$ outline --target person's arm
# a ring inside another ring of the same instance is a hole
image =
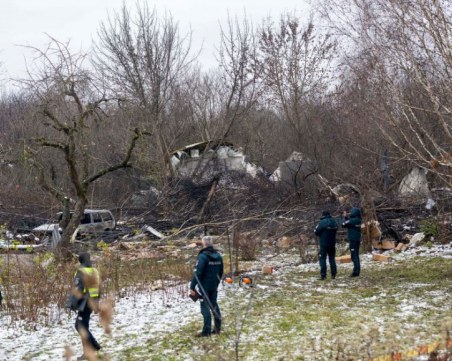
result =
[[[345,210],[342,214],[340,221],[341,226],[345,228],[350,228],[350,224],[348,215],[346,211]]]
[[[316,227],[314,231],[315,235],[320,236],[322,232],[324,227],[323,226],[321,221]]]
[[[83,276],[82,272],[81,272],[78,270],[75,275],[74,278],[74,289],[80,292],[81,293],[83,293],[84,287],[83,280],[82,276]]]
[[[221,261],[220,272],[219,270],[219,275],[220,281],[222,277],[224,272],[224,268],[223,259]]]
[[[198,257],[198,259],[195,267],[194,272],[190,285],[190,290],[194,291],[197,284],[198,284],[199,280],[203,274],[206,266],[206,257],[204,257],[201,253]]]

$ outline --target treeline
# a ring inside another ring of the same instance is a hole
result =
[[[50,37],[45,49],[32,48],[35,56],[25,79],[16,80],[14,91],[4,91],[0,100],[0,198],[4,207],[59,208],[70,198],[76,202],[71,206],[81,210],[88,204],[121,207],[134,191],[152,186],[163,188],[173,176],[170,161],[171,152],[193,142],[221,139],[241,147],[250,160],[271,172],[295,150],[318,163],[320,174],[333,183],[351,182],[365,189],[390,192],[413,165],[428,169],[437,185],[450,187],[452,176],[452,4],[446,0],[325,0],[320,2],[309,22],[302,22],[296,13],[286,13],[275,19],[267,19],[257,24],[245,19],[232,17],[220,27],[221,41],[217,46],[218,68],[206,72],[199,66],[196,49],[191,47],[191,34],[182,34],[176,20],[169,15],[162,15],[144,5],[120,9],[101,24],[95,46],[87,53],[74,52],[69,44]],[[388,171],[389,183],[383,182],[384,168]]]

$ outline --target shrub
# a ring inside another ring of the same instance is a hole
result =
[[[438,222],[434,219],[425,219],[427,220],[422,220],[420,223],[420,231],[424,233],[426,237],[438,237],[440,230]]]

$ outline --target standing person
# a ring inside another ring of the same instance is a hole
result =
[[[335,220],[331,216],[329,211],[323,211],[322,216],[319,223],[315,229],[315,234],[320,237],[320,249],[319,253],[320,273],[320,279],[325,281],[327,274],[327,266],[326,261],[327,255],[329,261],[331,274],[331,278],[335,279],[337,272],[337,268],[335,260],[336,252],[336,233],[338,229],[338,226]]]
[[[345,210],[343,214],[344,219],[341,226],[347,228],[347,238],[348,238],[351,257],[353,264],[353,271],[350,277],[359,277],[361,268],[360,267],[359,251],[361,239],[361,212],[359,208],[354,207],[351,210],[349,215]]]
[[[76,360],[84,360],[91,359],[90,356],[102,348],[91,333],[89,329],[90,316],[93,311],[97,311],[98,307],[100,279],[98,270],[92,266],[89,252],[85,252],[80,254],[78,259],[80,263],[80,266],[74,276],[74,288],[73,293],[75,301],[74,307],[77,312],[77,316],[75,324],[75,328],[81,337],[83,346],[83,354]]]
[[[220,309],[217,302],[217,289],[223,274],[223,261],[222,257],[216,249],[214,249],[212,241],[210,237],[202,237],[202,243],[203,247],[199,253],[194,271],[193,277],[190,284],[190,296],[196,296],[196,286],[200,291],[200,308],[204,322],[202,331],[196,337],[201,337],[209,336],[212,334],[219,334],[221,330],[221,316]],[[215,327],[212,332],[212,320],[211,313],[213,314]]]

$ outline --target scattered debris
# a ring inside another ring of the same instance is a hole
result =
[[[258,167],[250,162],[240,148],[235,148],[232,143],[219,140],[212,140],[188,145],[181,149],[173,152],[171,158],[171,165],[173,169],[179,177],[200,177],[204,179],[209,179],[217,174],[230,171],[238,171],[243,172],[255,177],[260,173],[264,172],[262,168]]]
[[[350,263],[352,262],[351,257],[351,255],[345,255],[337,257],[335,259],[337,263]]]
[[[388,262],[392,261],[392,258],[389,256],[383,254],[373,253],[372,254],[372,259],[376,261],[383,262]]]
[[[35,244],[21,244],[16,241],[6,240],[0,240],[0,250],[15,251],[28,251],[26,252],[39,250],[46,249],[47,245],[47,242]]]
[[[425,238],[425,234],[422,232],[418,233],[417,233],[412,236],[409,243],[409,247],[417,247]]]
[[[287,184],[291,187],[295,184],[302,183],[311,175],[315,175],[318,171],[318,167],[317,162],[312,161],[309,159],[304,157],[301,153],[294,151],[289,158],[284,161],[279,162],[278,168],[274,171],[270,177],[271,182],[279,182]]]
[[[361,228],[361,232],[364,237],[369,241],[373,241],[377,239],[379,240],[382,236],[382,232],[378,221],[374,220],[371,220],[365,223],[362,223]]]
[[[410,173],[403,178],[400,184],[398,191],[401,196],[417,197],[428,198],[430,197],[430,191],[426,175],[428,171],[424,168],[414,167],[410,172]]]
[[[395,249],[397,252],[401,252],[406,250],[408,247],[408,245],[404,243],[400,242],[401,243],[398,243]]]
[[[390,250],[396,248],[395,241],[388,239],[384,239],[380,241],[375,241],[375,239],[372,243],[372,248],[380,250]]]
[[[165,235],[164,235],[158,231],[154,228],[150,226],[144,226],[143,228],[142,226],[142,231],[148,232],[152,234],[161,239],[165,238]]]
[[[345,184],[339,184],[332,188],[332,191],[336,198],[339,202],[341,204],[352,204],[352,205],[356,204],[360,197],[360,191],[358,187],[352,184],[348,183],[343,183]]]

